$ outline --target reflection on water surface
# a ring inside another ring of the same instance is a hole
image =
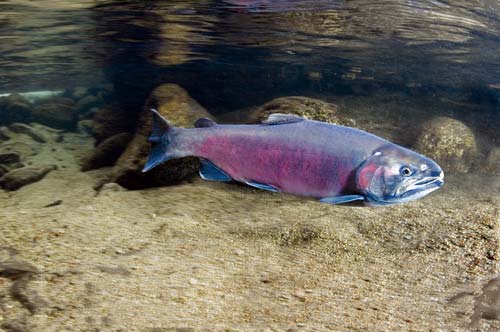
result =
[[[497,85],[500,26],[498,1],[387,1],[382,3],[374,1],[232,1],[161,1],[153,2],[119,1],[42,1],[5,1],[0,4],[0,29],[3,41],[0,47],[0,62],[2,66],[2,86],[4,90],[25,90],[49,81],[59,87],[97,78],[95,74],[101,70],[113,78],[117,72],[128,71],[131,79],[144,76],[156,79],[163,74],[170,75],[182,64],[183,72],[198,80],[210,80],[211,74],[224,80],[224,74],[258,76],[260,80],[273,80],[278,85],[291,85],[279,81],[308,79],[345,84],[344,80],[353,80],[360,84],[404,84],[412,87],[426,85],[459,88],[466,86],[488,87]],[[139,68],[129,68],[132,63]]]

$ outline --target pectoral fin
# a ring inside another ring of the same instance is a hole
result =
[[[208,160],[204,159],[201,159],[201,166],[199,172],[200,176],[205,180],[214,181],[222,181],[227,182],[232,180],[232,178],[222,170]]]
[[[250,186],[257,188],[274,192],[278,192],[281,191],[277,188],[270,185],[260,183],[252,181],[246,181],[245,183]]]
[[[346,196],[327,197],[320,199],[320,202],[332,204],[339,204],[351,202],[356,201],[361,201],[365,200],[365,197],[361,195],[344,195]]]

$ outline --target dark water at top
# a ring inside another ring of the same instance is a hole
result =
[[[399,90],[412,89],[429,93],[449,89],[484,95],[495,99],[500,83],[500,3],[494,0],[468,1],[347,1],[237,0],[215,1],[85,1],[18,0],[0,1],[0,93],[18,91],[53,90],[70,86],[92,85],[97,81],[110,81],[116,85],[118,93],[128,98],[140,100],[156,84],[167,81],[180,83],[205,105],[217,109],[233,109],[264,101],[275,95],[298,94],[327,94],[372,93],[382,88]]]

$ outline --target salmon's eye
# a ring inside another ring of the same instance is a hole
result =
[[[403,166],[402,168],[401,166],[400,173],[401,175],[407,177],[411,175],[412,175],[413,171],[407,166]]]

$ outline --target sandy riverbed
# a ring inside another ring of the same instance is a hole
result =
[[[197,179],[175,186],[129,192],[115,184],[107,185],[99,191],[93,189],[106,169],[82,173],[77,165],[83,151],[92,149],[92,139],[83,135],[67,134],[63,142],[40,145],[33,161],[51,163],[60,166],[42,180],[12,192],[0,191],[0,331],[368,331],[466,331],[475,328],[493,331],[499,329],[497,298],[498,284],[495,278],[498,270],[500,178],[475,175],[448,176],[444,188],[417,202],[386,208],[361,208],[332,206],[305,199],[262,191],[234,184],[210,183]]]

